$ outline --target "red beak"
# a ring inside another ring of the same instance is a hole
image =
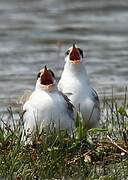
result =
[[[41,84],[44,85],[48,85],[53,84],[53,79],[51,73],[47,68],[46,66],[45,66],[43,74],[41,76]]]
[[[78,61],[76,62],[80,61],[80,55],[76,47],[75,48],[75,44],[73,44],[73,47],[69,57],[71,61],[75,61],[73,62]]]

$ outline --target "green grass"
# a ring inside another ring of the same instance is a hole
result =
[[[119,180],[128,179],[128,115],[126,111],[128,107],[128,101],[127,103],[126,92],[124,98],[120,101],[113,96],[109,99],[105,98],[102,101],[101,110],[102,108],[100,127],[96,129],[91,129],[87,131],[85,127],[83,127],[80,112],[76,119],[76,128],[71,136],[66,131],[62,130],[57,131],[55,130],[51,131],[50,129],[46,131],[42,130],[41,132],[37,131],[34,135],[33,140],[31,145],[25,145],[21,142],[22,134],[23,123],[22,118],[22,113],[14,112],[10,107],[5,115],[1,114],[0,139],[0,179],[69,179],[86,179]],[[13,129],[5,123],[3,127],[3,119],[9,119],[12,123]],[[16,122],[15,117],[18,117]]]

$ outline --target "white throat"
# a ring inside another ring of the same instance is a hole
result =
[[[66,60],[65,58],[66,62],[64,68],[63,74],[67,75],[65,76],[70,75],[70,77],[74,77],[73,76],[78,78],[82,78],[86,79],[87,82],[89,82],[87,75],[86,70],[84,66],[83,62],[81,62],[78,64],[74,64],[70,63],[69,59],[66,58]]]
[[[72,94],[77,92],[75,91],[79,91],[79,93],[83,93],[84,95],[84,92],[87,92],[87,95],[90,91],[90,87],[91,89],[89,81],[86,71],[86,70],[82,62],[81,62],[78,64],[71,64],[69,60],[66,60],[66,61],[63,72],[61,76],[61,78],[58,85],[59,89],[63,91],[61,92],[68,93],[72,92]]]
[[[47,92],[56,91],[57,90],[57,86],[55,81],[54,84],[46,85],[44,85],[40,84],[40,79],[38,79],[36,83],[36,85],[35,90],[46,91]]]

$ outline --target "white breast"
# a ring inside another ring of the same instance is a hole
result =
[[[24,128],[28,129],[30,128],[32,132],[35,129],[36,125],[45,127],[54,121],[54,124],[56,128],[58,128],[71,129],[73,125],[73,118],[70,117],[67,110],[67,105],[64,99],[61,95],[58,94],[58,92],[50,93],[35,91],[31,96],[29,100],[24,105],[23,109],[27,111],[26,112],[24,115],[25,125],[26,127]]]

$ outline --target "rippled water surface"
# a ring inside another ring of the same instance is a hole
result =
[[[35,84],[36,75],[39,69],[43,67],[46,64],[55,71],[56,77],[59,79],[64,63],[64,55],[67,48],[71,46],[74,41],[84,50],[85,57],[84,62],[91,81],[96,90],[101,94],[105,92],[108,96],[110,94],[113,86],[115,93],[122,95],[124,92],[122,88],[128,84],[128,0],[113,0],[109,1],[105,0],[72,0],[74,1],[65,0],[0,0],[0,107],[4,107],[11,102],[18,98],[22,94],[25,89],[33,89]]]

